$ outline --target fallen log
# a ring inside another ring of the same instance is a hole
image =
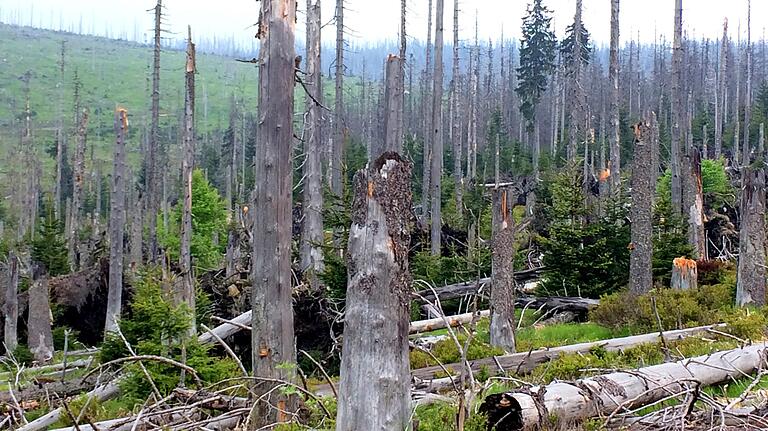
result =
[[[412,294],[412,299],[420,303],[429,302],[434,302],[436,293],[441,300],[446,300],[459,298],[469,294],[479,294],[482,296],[487,296],[485,287],[490,285],[491,277],[487,277],[476,280],[472,280],[449,285],[437,288],[433,290],[429,289],[419,291]],[[519,285],[538,279],[545,268],[535,268],[523,271],[515,271],[514,276],[515,282]]]
[[[14,396],[20,402],[25,401],[45,399],[48,394],[56,394],[62,397],[66,397],[78,394],[92,387],[93,381],[69,381],[53,380],[45,377],[39,376],[23,388],[18,390],[14,390],[13,397],[9,390],[0,391],[0,404],[12,404]]]
[[[411,322],[409,328],[409,334],[428,332],[447,327],[446,322],[451,328],[470,323],[474,316],[481,317],[488,317],[490,314],[489,310],[483,310],[476,313],[472,312],[458,315],[442,317]]]
[[[558,425],[565,426],[598,416],[610,419],[623,410],[629,410],[644,406],[672,395],[694,390],[754,373],[766,360],[766,343],[755,345],[643,368],[634,371],[618,372],[578,380],[572,383],[560,382],[488,396],[479,410],[488,414],[490,426],[497,430],[521,430],[556,425],[551,423],[554,417]]]
[[[525,374],[530,372],[537,366],[567,353],[586,353],[597,347],[601,347],[608,351],[618,351],[644,344],[660,342],[660,332],[652,333],[570,345],[518,353],[469,361],[473,372],[477,372],[484,368],[493,375],[505,372],[513,372],[517,374]],[[428,384],[439,376],[444,377],[445,372],[443,367],[457,371],[463,368],[461,363],[453,363],[423,368],[412,371],[412,376],[424,384]],[[724,326],[723,324],[703,326],[679,330],[667,331],[663,333],[665,341],[669,342],[679,340],[707,332],[707,330]]]

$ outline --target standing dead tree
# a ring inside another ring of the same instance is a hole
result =
[[[59,96],[57,111],[56,151],[56,174],[54,186],[54,212],[56,219],[61,220],[63,219],[61,212],[62,186],[64,163],[66,163],[66,135],[63,122],[64,116],[63,112],[64,100],[64,86],[65,64],[66,42],[62,41],[61,43],[59,67],[59,81],[57,84]]]
[[[370,160],[375,160],[382,154],[389,151],[398,153],[402,152],[402,115],[403,111],[404,95],[400,88],[400,84],[402,69],[402,60],[399,56],[389,55],[386,61],[385,88],[384,103],[383,136],[383,140],[374,140],[371,144],[371,148]]]
[[[7,260],[7,276],[5,293],[4,316],[4,339],[5,347],[7,352],[13,352],[18,345],[18,296],[19,274],[19,260],[14,252],[10,250]]]
[[[619,18],[620,0],[611,0],[611,27],[610,50],[609,78],[610,92],[610,160],[609,169],[610,187],[611,193],[616,193],[620,186],[621,179],[620,172],[621,167],[620,162],[621,154],[619,120],[619,69],[618,50],[620,29],[619,24]]]
[[[78,235],[80,228],[80,216],[82,212],[84,197],[84,190],[83,185],[85,173],[85,155],[87,136],[88,120],[89,118],[88,111],[84,109],[80,117],[80,121],[77,133],[77,143],[74,157],[73,188],[72,203],[70,209],[71,213],[69,226],[68,249],[70,265],[74,270],[79,266],[77,254],[78,242]]]
[[[514,200],[509,186],[496,186],[492,192],[493,210],[492,219],[492,285],[490,299],[490,344],[500,347],[510,354],[516,352],[515,337],[515,316],[514,312],[515,298],[515,284],[513,268],[513,264],[515,253],[515,230],[512,212]]]
[[[430,175],[431,219],[431,255],[441,255],[441,238],[442,220],[441,211],[442,189],[441,184],[443,164],[443,138],[442,115],[443,89],[443,29],[444,0],[437,0],[435,15],[435,56],[432,92],[432,117],[430,134],[432,151]]]
[[[670,153],[671,159],[670,163],[671,171],[671,196],[673,213],[683,215],[682,178],[684,174],[682,167],[683,159],[681,151],[682,145],[682,138],[681,123],[684,117],[682,111],[682,59],[683,55],[682,40],[682,0],[675,0],[674,19],[674,33],[672,57],[671,113],[672,119],[671,148]]]
[[[146,192],[145,202],[146,208],[145,214],[147,220],[149,239],[148,237],[149,253],[148,260],[152,262],[156,261],[158,257],[157,228],[157,214],[160,208],[160,190],[158,189],[160,182],[159,170],[157,165],[159,158],[159,138],[160,94],[159,86],[160,74],[161,35],[162,7],[162,0],[157,0],[154,10],[154,18],[155,24],[154,28],[153,49],[152,78],[151,107],[151,118],[146,157],[144,161],[144,184]]]
[[[460,215],[463,213],[463,190],[464,184],[462,170],[462,141],[461,134],[460,93],[459,82],[460,78],[459,59],[459,0],[454,0],[453,33],[453,58],[451,84],[451,120],[452,126],[451,131],[453,155],[453,171],[456,209]]]
[[[121,108],[116,109],[114,129],[117,135],[114,148],[114,160],[110,201],[109,240],[110,246],[109,283],[105,329],[105,335],[110,332],[115,332],[117,328],[117,321],[120,317],[121,311],[123,280],[123,264],[124,240],[126,217],[126,201],[125,197],[126,183],[126,159],[125,147],[128,124],[127,111]]]
[[[292,166],[295,50],[294,52],[296,0],[262,0],[261,7],[259,70],[259,119],[256,131],[257,141],[263,144],[256,147],[255,159],[254,222],[251,274],[252,286],[252,363],[255,376],[289,381],[293,379],[293,371],[286,368],[285,364],[296,364],[292,299],[291,245],[292,241]],[[255,383],[254,392],[258,400],[251,418],[252,430],[288,420],[287,412],[295,411],[294,400],[275,390],[274,380]]]
[[[29,298],[29,307],[27,337],[27,345],[33,354],[36,361],[42,363],[50,360],[53,356],[53,342],[51,326],[51,313],[49,299],[48,279],[39,263],[33,262],[33,282],[28,292]]]
[[[336,24],[336,47],[335,70],[335,100],[334,109],[332,142],[329,160],[330,160],[330,167],[329,182],[331,190],[335,195],[340,197],[343,193],[342,172],[344,137],[343,112],[344,108],[343,86],[344,72],[344,0],[336,0],[335,22]]]
[[[371,163],[367,170],[358,172],[355,177],[355,194],[352,210],[352,223],[349,239],[349,255],[350,265],[340,377],[336,431],[387,429],[407,429],[411,413],[408,335],[409,326],[410,276],[408,261],[408,249],[410,242],[412,197],[410,187],[412,165],[395,153],[387,152]]]
[[[629,282],[631,291],[640,294],[650,291],[653,286],[652,260],[653,246],[653,234],[652,225],[653,221],[652,204],[655,183],[652,169],[653,153],[657,145],[655,129],[657,127],[655,114],[651,114],[651,118],[634,126],[635,144],[632,172],[631,238],[630,251],[630,273]]]
[[[323,99],[321,72],[321,0],[307,0],[307,14],[306,55],[307,59],[306,84],[309,93],[306,98],[305,145],[306,161],[304,165],[304,177],[303,202],[304,222],[300,249],[302,270],[311,287],[316,288],[319,284],[318,276],[324,269],[322,245],[324,241],[323,220],[322,160],[323,156],[322,133],[323,115],[320,105]]]
[[[728,21],[726,17],[723,24],[723,34],[720,43],[719,69],[717,76],[717,85],[715,109],[715,127],[714,158],[717,159],[720,157],[722,151],[723,125],[724,112],[726,108],[725,97],[726,99],[726,90],[727,76],[726,78],[728,59]]]
[[[191,37],[191,27],[188,27],[188,34],[185,71],[185,101],[182,138],[183,153],[182,158],[182,170],[183,190],[182,200],[183,204],[180,237],[180,248],[179,263],[181,284],[176,291],[177,304],[186,304],[190,310],[195,310],[195,292],[191,253],[192,225],[192,182],[195,147],[194,113],[195,109],[195,75],[196,69],[195,46]],[[189,330],[190,335],[196,334],[195,315],[191,313],[192,321]]]

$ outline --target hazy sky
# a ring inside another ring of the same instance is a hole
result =
[[[0,0],[0,21],[14,21],[49,28],[77,29],[81,24],[84,32],[104,35],[108,32],[113,36],[123,35],[144,40],[152,26],[152,15],[146,11],[154,5],[153,0]],[[207,37],[232,37],[244,44],[250,44],[255,30],[251,27],[257,19],[259,6],[255,0],[165,0],[169,30],[182,37],[188,24],[192,25],[194,34]],[[470,40],[473,36],[476,10],[481,40],[499,39],[503,26],[505,38],[519,37],[521,19],[529,0],[460,0],[459,26],[462,40]],[[345,19],[349,30],[349,39],[353,44],[357,42],[397,39],[399,27],[400,0],[345,0],[347,11]],[[746,34],[746,0],[684,0],[684,27],[691,35],[718,38],[721,33],[723,18],[728,17],[730,24],[729,34],[735,38],[738,25],[742,20],[742,34]],[[622,0],[620,17],[623,43],[639,36],[643,41],[652,42],[655,34],[664,35],[671,40],[674,0]],[[598,43],[607,43],[609,35],[610,0],[584,0],[584,22]],[[408,0],[408,32],[410,36],[425,40],[427,0]],[[556,29],[559,37],[573,18],[575,0],[544,0],[555,12]],[[752,0],[752,32],[754,40],[762,38],[768,18],[768,0]],[[451,41],[453,0],[446,0],[445,25],[446,41]],[[323,0],[323,22],[328,23],[333,16],[334,0]],[[299,0],[298,38],[303,38],[304,0]],[[324,40],[333,43],[335,28],[331,25],[324,28]]]

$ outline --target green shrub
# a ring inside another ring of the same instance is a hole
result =
[[[454,340],[449,337],[437,342],[432,350],[434,357],[442,364],[449,364],[461,361],[461,354],[457,348]],[[503,349],[491,346],[475,337],[470,344],[467,353],[467,359],[472,360],[496,356],[505,354]],[[419,350],[413,349],[410,353],[410,363],[412,369],[438,365],[428,354]],[[466,341],[466,335],[458,333],[457,337],[463,348]]]
[[[764,338],[766,334],[766,329],[768,326],[768,320],[763,312],[756,310],[752,310],[748,308],[734,310],[735,311],[724,316],[723,320],[727,325],[724,331],[738,337],[747,340],[759,340]]]
[[[26,345],[20,344],[13,350],[13,355],[17,362],[22,365],[30,366],[34,360],[34,357],[30,349]]]

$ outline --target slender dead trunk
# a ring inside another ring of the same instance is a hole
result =
[[[443,138],[442,115],[443,89],[443,26],[444,0],[437,0],[435,15],[435,58],[432,95],[432,128],[431,133],[432,154],[430,178],[431,198],[431,255],[436,256],[441,254],[441,231],[442,227],[441,206],[441,181],[443,165]]]
[[[619,16],[620,0],[611,0],[611,28],[610,51],[609,77],[610,93],[610,161],[609,166],[610,190],[612,194],[616,194],[620,188],[621,178],[620,171],[621,167],[620,158],[621,154],[619,120],[619,64],[618,57],[619,35]]]
[[[432,80],[432,41],[431,37],[432,29],[432,11],[433,0],[428,0],[428,11],[426,53],[425,70],[422,84],[424,88],[422,92],[422,103],[424,114],[423,118],[424,122],[423,131],[423,159],[421,205],[423,225],[427,226],[430,222],[430,206],[432,158],[433,150],[432,146],[433,132],[432,123],[433,119],[432,112],[432,101],[430,97]]]
[[[186,305],[190,311],[191,324],[189,330],[190,337],[196,335],[195,308],[195,290],[191,256],[192,224],[192,182],[195,147],[194,115],[195,111],[195,83],[196,61],[195,46],[191,38],[191,27],[188,27],[188,34],[185,73],[185,101],[182,140],[182,168],[183,192],[181,197],[183,205],[181,223],[179,265],[181,284],[176,292],[177,303]]]
[[[403,101],[403,94],[399,89],[400,76],[402,69],[402,60],[398,57],[393,55],[389,55],[386,61],[385,88],[384,103],[383,134],[383,140],[371,140],[372,147],[369,159],[371,161],[376,160],[382,153],[390,151],[400,153],[402,150],[402,123]]]
[[[740,306],[748,305],[760,307],[766,305],[766,266],[759,263],[765,262],[766,257],[765,204],[765,172],[762,166],[752,166],[745,164],[741,169],[742,173],[741,202],[741,225],[739,241],[739,257],[738,261],[736,303]],[[762,158],[764,150],[764,128],[761,123],[760,132],[760,138],[757,154],[758,160]]]
[[[79,231],[81,227],[80,216],[83,210],[84,197],[83,184],[85,172],[85,152],[87,136],[88,118],[89,118],[88,111],[84,109],[80,118],[80,122],[77,133],[77,144],[75,152],[73,178],[73,190],[71,210],[71,216],[69,236],[69,248],[68,246],[70,266],[74,269],[78,268],[79,264],[77,256],[78,239]]]
[[[301,247],[301,267],[312,288],[320,287],[318,276],[324,269],[323,252],[322,247],[324,240],[322,208],[323,207],[322,172],[322,134],[323,114],[319,105],[323,99],[321,72],[321,0],[307,0],[307,31],[306,40],[307,54],[307,67],[306,74],[307,86],[311,94],[306,100],[307,121],[305,125],[305,136],[306,144],[305,151],[307,159],[304,165],[305,186],[303,191],[304,209],[304,220]]]
[[[655,140],[657,126],[655,115],[651,114],[650,118],[636,125],[635,129],[634,155],[632,173],[631,237],[630,258],[630,290],[634,293],[640,294],[650,291],[653,286],[652,260],[653,248],[653,207],[652,203],[655,187],[653,171],[649,167],[653,166],[653,149],[657,144]]]
[[[728,53],[728,22],[726,17],[723,24],[723,35],[720,44],[719,71],[717,75],[717,85],[715,109],[715,127],[714,158],[719,159],[722,152],[723,117],[726,105],[725,101],[726,97],[726,93]]]
[[[492,192],[493,207],[492,222],[492,285],[490,301],[490,344],[500,347],[510,354],[516,352],[515,337],[515,316],[514,312],[515,296],[515,285],[513,267],[515,251],[514,220],[512,214],[512,204],[514,200],[508,187],[496,187]]]
[[[451,119],[452,123],[452,127],[453,169],[455,196],[455,202],[456,210],[460,216],[463,212],[463,190],[464,184],[462,170],[462,149],[461,126],[459,108],[460,104],[459,100],[459,81],[460,77],[459,62],[459,23],[458,19],[459,11],[459,0],[454,0],[453,33],[453,59],[451,89],[453,113]]]
[[[343,119],[344,99],[343,95],[344,67],[344,0],[336,0],[336,9],[335,13],[336,29],[336,47],[335,70],[335,99],[333,123],[333,134],[330,158],[331,163],[330,186],[332,192],[340,198],[343,194],[343,186],[342,169],[344,148],[344,132]]]
[[[28,292],[29,300],[28,310],[29,310],[28,318],[27,345],[38,363],[44,363],[50,360],[53,356],[54,349],[51,326],[51,313],[49,299],[49,293],[48,280],[46,275],[42,274],[44,270],[38,266],[40,263],[33,263],[33,282]]]
[[[750,163],[750,158],[749,153],[753,147],[750,141],[750,126],[752,110],[752,55],[751,32],[751,0],[747,0],[748,9],[747,12],[747,31],[746,54],[745,106],[744,111],[744,133],[743,142],[744,152],[743,163],[746,165]]]
[[[66,146],[65,140],[66,136],[63,123],[64,89],[65,60],[66,42],[62,40],[61,44],[59,68],[59,81],[57,85],[59,92],[59,99],[57,109],[56,155],[56,174],[54,186],[54,213],[57,220],[63,220],[61,212],[63,164],[67,161],[65,152]]]
[[[261,6],[259,69],[259,121],[257,125],[257,141],[262,144],[256,147],[255,160],[256,172],[254,193],[253,242],[251,278],[253,284],[251,297],[252,315],[252,363],[255,376],[290,380],[294,378],[292,369],[288,369],[284,364],[295,364],[296,358],[293,324],[291,256],[292,196],[292,164],[295,54],[294,48],[296,0],[263,0]],[[259,401],[251,416],[251,430],[289,420],[285,412],[295,411],[295,400],[275,390],[275,383],[257,382],[253,390]],[[343,70],[338,68],[337,84]]]
[[[5,292],[4,317],[4,340],[6,352],[13,352],[18,345],[18,311],[19,306],[18,301],[19,269],[19,260],[13,250],[8,253],[7,266],[7,281]]]
[[[410,190],[411,164],[395,153],[387,152],[370,164],[368,169],[358,172],[355,177],[355,194],[352,210],[352,224],[349,237],[349,251],[350,267],[346,306],[336,430],[340,431],[408,429],[411,412],[410,391],[410,375],[408,353],[410,274],[407,257],[410,237],[412,199]]]
[[[129,266],[132,272],[137,270],[143,261],[142,236],[143,231],[144,197],[139,190],[132,186],[135,197],[133,201],[131,228]]]
[[[126,155],[125,148],[128,124],[127,111],[119,107],[115,114],[115,125],[116,139],[114,149],[114,156],[110,205],[109,236],[110,245],[109,284],[105,325],[105,335],[116,330],[121,313],[123,281],[123,258],[125,225],[126,221],[125,196],[126,183],[125,179],[126,165],[125,159]]]
[[[682,107],[682,58],[683,54],[682,43],[682,0],[675,0],[674,23],[674,34],[672,58],[671,113],[672,117],[671,160],[671,187],[672,209],[673,213],[683,215],[682,178],[682,167],[683,159],[681,149],[683,145],[682,140],[681,122],[683,118]]]
[[[582,50],[582,40],[581,36],[582,28],[582,0],[576,0],[576,10],[574,19],[573,30],[574,40],[571,57],[572,62],[570,72],[572,77],[569,116],[569,140],[567,150],[567,157],[568,161],[574,160],[578,154],[577,148],[578,144],[581,119],[580,113],[583,108],[582,104],[583,94],[582,96],[581,80],[582,58],[581,54]]]
[[[145,161],[145,169],[144,176],[146,195],[145,199],[148,233],[148,247],[149,251],[148,260],[155,263],[158,258],[157,227],[157,216],[160,209],[160,193],[158,189],[160,182],[158,163],[160,157],[159,146],[159,107],[160,93],[159,87],[160,75],[161,31],[162,11],[162,0],[157,0],[154,12],[155,23],[154,32],[151,105],[151,119],[147,153]]]
[[[737,31],[736,58],[736,66],[735,70],[736,76],[735,102],[733,112],[734,125],[733,148],[733,158],[735,166],[739,166],[739,162],[741,158],[740,145],[740,136],[741,132],[740,126],[741,82],[742,61],[741,57],[740,24]],[[743,164],[749,164],[745,161],[742,161]]]

